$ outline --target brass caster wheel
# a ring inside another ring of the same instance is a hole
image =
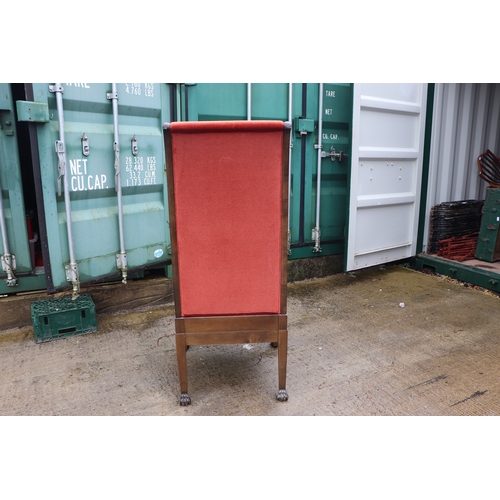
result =
[[[282,389],[280,389],[277,394],[276,397],[277,400],[281,402],[287,401],[288,399],[288,395],[286,390]]]
[[[191,404],[191,400],[190,396],[186,393],[182,393],[180,396],[179,403],[181,406],[187,406]]]

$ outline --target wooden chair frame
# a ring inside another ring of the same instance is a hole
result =
[[[181,300],[180,289],[182,285],[179,280],[177,234],[173,164],[172,143],[170,124],[163,124],[166,159],[172,259],[174,296],[175,304],[175,335],[180,387],[179,403],[183,406],[188,405],[192,402],[188,392],[187,359],[186,352],[189,346],[204,345],[214,345],[246,343],[269,343],[278,350],[278,391],[276,397],[277,401],[288,401],[286,385],[288,336],[287,323],[287,275],[288,245],[288,191],[289,175],[290,123],[284,122],[282,156],[281,248],[281,269],[280,310],[279,314],[249,314],[222,316],[195,316],[183,317],[181,311]]]

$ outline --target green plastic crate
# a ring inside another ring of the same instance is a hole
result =
[[[95,305],[89,294],[82,294],[74,300],[69,296],[32,302],[31,307],[32,321],[34,329],[35,339],[37,343],[89,333],[97,332],[97,321]]]

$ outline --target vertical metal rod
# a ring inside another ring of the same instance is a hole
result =
[[[17,279],[14,274],[15,265],[14,264],[14,257],[10,253],[7,231],[6,226],[6,222],[4,210],[3,205],[3,198],[1,184],[0,182],[0,226],[2,238],[4,253],[2,257],[2,269],[6,271],[7,277],[7,286],[17,286]]]
[[[122,190],[121,184],[120,165],[119,131],[118,116],[118,103],[117,84],[112,82],[112,95],[111,95],[113,114],[114,136],[115,166],[115,187],[117,194],[119,231],[120,249],[120,253],[117,257],[117,268],[122,271],[122,283],[127,284],[127,264],[124,237],[123,213]]]
[[[247,120],[250,121],[251,121],[251,112],[252,98],[252,94],[251,83],[247,83]]]
[[[300,176],[300,180],[299,184],[300,188],[299,209],[299,231],[298,240],[299,246],[304,246],[305,240],[304,234],[305,222],[305,197],[306,175],[306,146],[307,144],[306,133],[301,133]],[[307,113],[307,103],[308,83],[302,83],[301,94],[301,117],[306,119]]]
[[[320,241],[321,232],[320,231],[320,205],[321,183],[321,171],[322,135],[323,109],[323,84],[319,83],[319,99],[318,122],[318,143],[316,146],[318,155],[317,156],[317,178],[316,201],[316,225],[313,231],[315,246],[313,250],[315,252],[321,252]]]
[[[5,216],[4,212],[3,203],[3,198],[1,184],[1,179],[0,182],[0,223],[2,239],[4,251],[5,254],[10,254],[9,249],[8,238],[6,228]]]
[[[289,164],[288,187],[288,254],[291,255],[291,223],[290,223],[291,205],[290,199],[291,193],[291,175],[292,153],[293,144],[292,139],[292,133],[290,133],[290,137],[289,148],[290,148],[289,155]],[[292,124],[292,83],[289,83],[288,102],[288,121]]]
[[[71,282],[73,286],[73,299],[77,298],[80,288],[78,270],[74,250],[74,243],[72,229],[72,222],[69,187],[66,172],[66,157],[65,134],[64,122],[63,101],[62,96],[64,89],[60,83],[56,83],[54,86],[49,88],[50,91],[55,93],[58,117],[59,133],[59,141],[56,141],[56,148],[59,158],[59,178],[63,177],[64,194],[66,217],[66,221],[70,262],[69,267],[66,265],[66,272],[67,280]]]
[[[177,121],[182,121],[181,98],[181,86],[180,84],[176,84],[176,112],[177,116],[176,117]]]

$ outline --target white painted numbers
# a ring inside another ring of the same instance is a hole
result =
[[[127,94],[136,95],[138,96],[143,95],[146,97],[154,97],[154,83],[143,83],[145,84],[137,83],[125,83],[125,90]],[[141,86],[144,85],[144,88]]]
[[[127,94],[135,95],[140,96],[142,95],[146,97],[154,97],[154,83],[125,83],[125,90]],[[90,89],[90,85],[87,83],[65,83],[65,87],[72,87],[79,88]]]
[[[136,156],[134,157],[128,156],[124,158],[126,163],[125,168],[128,175],[126,182],[126,186],[136,186],[156,184],[156,156],[146,157],[146,165],[144,162],[144,158],[141,156]]]
[[[141,84],[139,83],[125,83],[125,89],[127,94],[140,95],[141,95]]]
[[[141,174],[144,170],[143,159],[144,158],[135,156],[134,157],[127,156],[125,159],[125,169],[128,174],[126,181],[126,186],[136,186],[141,185]]]

